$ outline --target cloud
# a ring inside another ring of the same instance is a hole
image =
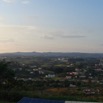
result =
[[[45,30],[45,29],[34,26],[24,25],[1,25],[0,28],[0,38],[2,38],[2,40],[0,42],[13,42],[13,40],[9,40],[6,38],[12,37],[17,42],[21,41],[22,42],[29,41],[29,39],[31,43],[34,39],[41,40],[45,39],[50,40],[63,39],[67,39],[71,38],[74,39],[85,38],[86,36],[80,34],[79,36],[79,34],[75,35],[74,34],[70,34],[70,31],[67,31],[67,32],[60,30],[62,31],[54,30]]]
[[[0,35],[1,33],[0,37],[3,38],[5,38],[10,36],[11,37],[17,38],[20,39],[21,38],[22,40],[25,36],[26,39],[26,37],[29,38],[30,38],[30,35],[34,35],[38,37],[38,34],[39,30],[34,26],[20,25],[1,25],[0,28]],[[15,36],[16,34],[16,37]]]
[[[42,31],[38,28],[34,26],[20,25],[0,25],[0,33],[1,35],[0,36],[1,42],[13,42],[13,40],[8,40],[9,37],[14,38],[12,39],[16,40],[16,42],[22,41],[21,42],[29,41],[33,41],[35,37],[37,40],[37,38],[41,38],[42,33],[41,35],[40,31]]]
[[[54,38],[54,37],[49,35],[45,35],[43,38],[51,40],[55,39]]]
[[[6,3],[11,3],[15,2],[15,0],[1,0]]]
[[[75,38],[73,39],[78,38],[76,39],[81,38],[85,38],[86,36],[85,35],[81,35],[81,33],[79,36],[78,32],[76,36],[74,31],[74,33],[70,31],[66,32],[60,31],[55,31],[53,32],[49,32],[45,33],[44,38],[47,39],[61,38],[65,39],[70,38]]]
[[[29,30],[33,30],[38,29],[34,26],[24,25],[0,25],[0,28],[13,29],[21,29],[24,30],[22,29]]]
[[[2,0],[3,2],[8,3],[13,3],[19,0]],[[30,3],[31,0],[21,0],[19,1],[23,4],[27,4]]]
[[[22,4],[26,4],[30,3],[30,0],[22,0],[21,2]]]
[[[87,36],[81,35],[60,35],[60,37],[65,38],[85,38]]]
[[[8,43],[15,42],[15,40],[13,39],[6,39],[4,40],[0,40],[0,43]]]

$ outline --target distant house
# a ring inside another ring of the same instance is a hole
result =
[[[70,84],[69,88],[70,87],[75,88],[77,86],[73,84]]]
[[[66,76],[66,79],[71,79],[73,77],[71,76]]]
[[[81,79],[85,79],[87,77],[84,75],[80,75],[79,78]]]
[[[100,90],[98,89],[90,89],[88,88],[83,90],[84,94],[91,95],[95,94],[99,94],[100,92]]]
[[[49,78],[54,78],[55,76],[55,74],[48,74],[44,77]]]

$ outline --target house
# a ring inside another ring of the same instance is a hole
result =
[[[48,74],[44,77],[49,78],[54,78],[55,76],[55,74]]]

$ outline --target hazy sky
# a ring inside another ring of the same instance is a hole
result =
[[[99,52],[103,53],[103,0],[0,0],[0,52],[6,52],[27,51],[54,52]]]

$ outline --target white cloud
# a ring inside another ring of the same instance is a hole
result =
[[[4,40],[0,39],[0,43],[11,43],[16,41],[13,39],[2,39]]]
[[[22,0],[21,2],[22,4],[26,4],[30,3],[30,0]]]
[[[32,51],[34,47],[37,48],[39,48],[38,45],[42,45],[43,42],[40,42],[44,39],[41,40],[41,36],[43,32],[42,31],[41,29],[35,26],[21,25],[0,25],[0,45],[1,49],[0,47],[0,52],[3,51],[1,52],[14,51]]]
[[[12,3],[16,0],[2,0],[3,2],[8,3]]]
[[[17,51],[35,51],[33,50],[40,51],[59,51],[57,50],[61,51],[66,50],[64,51],[73,50],[79,50],[80,48],[89,48],[85,46],[87,46],[91,42],[88,42],[88,44],[86,44],[84,39],[82,41],[83,44],[84,42],[85,47],[83,47],[82,47],[81,42],[77,42],[80,41],[79,37],[80,38],[86,38],[82,34],[86,35],[83,32],[79,33],[76,30],[75,32],[68,30],[69,31],[59,30],[48,29],[40,28],[35,26],[21,25],[0,25],[0,52]],[[65,39],[68,38],[78,38],[77,40],[75,39]],[[90,46],[92,47],[92,43]],[[48,40],[45,40],[46,39]]]
[[[55,39],[54,38],[54,37],[50,35],[44,35],[45,36],[43,38],[51,40]]]
[[[37,38],[52,39],[50,40],[58,39],[62,39],[71,38],[69,39],[73,38],[76,39],[88,37],[85,35],[81,35],[84,34],[83,32],[79,33],[75,31],[73,34],[71,30],[70,32],[69,30],[65,32],[66,31],[59,30],[61,31],[53,30],[44,30],[41,28],[39,28],[35,26],[21,25],[1,25],[0,28],[0,34],[2,34],[2,36],[5,35],[9,35],[13,36],[17,35],[18,39],[20,37],[24,38],[24,36],[27,38],[31,38],[32,39],[31,35],[32,36],[36,38],[37,36]]]
[[[1,43],[2,42],[9,39],[10,38],[12,38],[18,41],[22,41],[31,40],[29,39],[33,40],[33,37],[38,38],[40,38],[40,35],[37,34],[40,34],[40,31],[37,27],[33,26],[19,25],[0,25],[0,32],[1,36],[0,34]]]
[[[31,1],[29,0],[2,0],[3,2],[8,3],[13,3],[17,1],[21,2],[23,4],[27,4]]]
[[[66,31],[68,32],[62,31],[50,31],[52,32],[48,32],[46,33],[45,31],[44,38],[46,39],[50,39],[59,38],[64,39],[68,38],[72,38],[76,39],[74,38],[78,39],[81,38],[85,38],[87,36],[81,34],[85,34],[83,32],[79,33],[76,31],[74,33],[71,31]]]

